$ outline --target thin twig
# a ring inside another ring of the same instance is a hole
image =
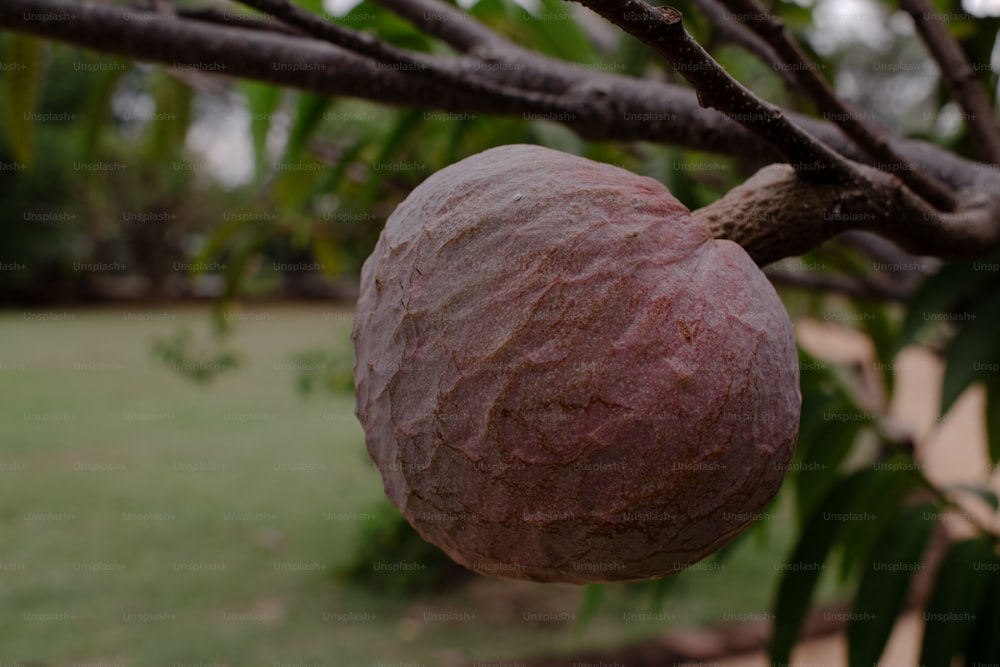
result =
[[[467,13],[450,4],[433,0],[374,0],[376,4],[389,9],[412,24],[426,34],[436,37],[462,53],[474,53],[486,48],[495,51],[502,51],[511,46],[510,42],[477,21]]]
[[[177,16],[187,19],[204,21],[204,22],[243,28],[247,29],[271,32],[288,35],[303,35],[302,31],[287,26],[274,20],[257,18],[249,16],[221,10],[216,8],[196,9],[189,9],[179,8],[176,12]]]
[[[780,270],[768,266],[764,271],[765,275],[776,285],[807,290],[811,292],[820,292],[840,294],[855,298],[870,298],[887,301],[904,302],[911,295],[913,290],[885,283],[832,274]]]
[[[456,7],[441,0],[373,0],[378,4],[392,11],[421,31],[437,38],[458,51],[475,58],[482,63],[482,75],[487,78],[493,73],[500,73],[504,80],[522,89],[563,93],[575,87],[590,89],[592,84],[612,81],[634,80],[606,73],[590,71],[584,66],[544,56],[511,41]]]
[[[322,18],[286,0],[237,0],[241,3],[259,10],[316,38],[375,60],[374,69],[379,70],[388,68],[404,72],[408,76],[449,86],[470,94],[489,94],[499,98],[521,102],[530,102],[536,109],[536,113],[567,113],[565,101],[546,93],[519,89],[485,80],[461,69],[438,67],[434,61],[422,55],[403,50],[369,35],[363,34]],[[569,112],[580,117],[588,115],[588,108],[584,105],[578,105]]]
[[[984,158],[994,164],[1000,164],[1000,126],[996,121],[991,103],[961,47],[950,34],[944,21],[927,0],[900,0],[900,7],[912,17],[918,32],[939,66],[941,74],[954,96],[965,112],[971,135]]]
[[[372,36],[356,32],[346,27],[324,19],[286,0],[236,0],[240,3],[265,13],[316,38],[368,57],[380,63],[407,66],[409,71],[423,71],[426,67],[409,53]]]
[[[893,243],[882,237],[866,231],[853,230],[843,233],[836,238],[839,243],[860,253],[872,261],[872,266],[879,270],[880,274],[888,277],[896,287],[912,291],[931,272],[939,266],[940,262],[916,256],[906,252]]]
[[[795,39],[785,30],[784,23],[756,0],[721,0],[733,13],[733,18],[739,19],[772,45],[803,88],[816,103],[818,110],[828,119],[839,125],[858,147],[872,157],[878,167],[894,174],[913,191],[940,210],[953,211],[957,203],[953,193],[945,186],[931,176],[915,168],[892,149],[885,131],[873,123],[862,113],[837,96]]]
[[[858,179],[857,173],[846,160],[790,122],[779,108],[759,98],[730,76],[686,31],[683,25],[681,12],[671,7],[654,8],[642,0],[576,0],[634,36],[668,60],[679,73],[695,87],[701,105],[715,108],[774,146],[789,162],[805,181],[853,183]]]

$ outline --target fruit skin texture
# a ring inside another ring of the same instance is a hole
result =
[[[756,519],[780,486],[796,442],[801,399],[793,328],[773,287],[740,246],[714,238],[662,184],[615,167],[536,146],[514,145],[487,150],[433,174],[394,211],[361,274],[361,293],[354,325],[356,401],[369,452],[383,476],[386,493],[421,535],[475,572],[508,578],[579,583],[646,579],[679,571],[726,545]]]

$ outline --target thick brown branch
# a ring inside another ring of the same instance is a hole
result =
[[[772,14],[757,0],[721,0],[739,19],[772,45],[802,87],[815,102],[819,111],[843,129],[856,145],[886,170],[896,174],[910,189],[938,208],[947,211],[954,210],[956,203],[953,193],[936,179],[915,168],[893,150],[883,129],[865,119],[864,115],[837,96],[795,39],[786,30],[783,22]]]
[[[372,60],[348,50],[307,37],[286,36],[268,31],[253,30],[103,5],[88,5],[68,0],[11,0],[0,5],[0,26],[131,58],[157,62],[180,69],[249,78],[331,95],[343,93],[390,105],[453,110],[489,111],[501,114],[541,114],[581,123],[594,122],[586,99],[505,90],[486,79],[482,89],[449,85],[451,79],[476,70],[474,61],[419,55],[421,64],[454,74],[448,80],[429,80],[411,76],[404,66],[375,67]]]
[[[715,108],[774,146],[804,179],[819,182],[853,183],[857,178],[849,163],[789,121],[779,108],[759,98],[732,78],[684,29],[681,12],[671,7],[654,8],[642,0],[577,0],[641,41],[669,61],[678,72],[693,85],[703,106]]]
[[[336,23],[324,19],[286,0],[238,0],[316,38],[373,60],[373,70],[389,68],[407,72],[409,77],[429,81],[471,94],[488,94],[497,99],[512,100],[516,103],[529,103],[541,112],[566,112],[565,100],[559,100],[550,94],[519,89],[478,77],[470,71],[442,65],[424,55],[403,50],[369,35],[359,33]],[[578,105],[571,113],[581,116],[586,114],[586,110]]]
[[[411,108],[518,116],[535,112],[530,104],[496,100],[489,95],[457,94],[448,87],[414,81],[403,72],[387,68],[373,73],[370,60],[311,39],[269,34],[181,18],[134,20],[123,9],[69,0],[4,0],[0,5],[0,27],[135,59],[208,70],[323,94],[355,97],[386,105]],[[767,143],[717,112],[701,108],[690,88],[589,70],[529,52],[495,35],[495,43],[505,48],[505,60],[493,64],[476,59],[434,57],[440,65],[474,71],[483,78],[522,88],[550,90],[565,100],[559,113],[548,116],[591,140],[650,141],[732,156],[740,160],[763,165],[781,158]],[[1000,190],[1000,172],[958,156],[929,142],[895,139],[893,147],[911,161],[954,187]],[[834,125],[789,112],[788,117],[850,160],[865,161],[865,157]],[[406,0],[428,11],[428,20],[435,21],[433,10],[444,6],[433,0]],[[580,106],[590,107],[590,115],[578,118],[571,110]],[[496,35],[469,17],[467,27],[480,26],[486,33]]]
[[[411,70],[419,72],[423,66],[414,60],[407,52],[385,43],[369,35],[363,35],[331,21],[326,20],[286,0],[236,0],[241,3],[265,13],[318,39],[371,58],[381,63],[396,63],[409,65]]]
[[[812,292],[834,293],[856,298],[869,298],[890,301],[903,302],[912,294],[913,289],[890,284],[835,274],[785,271],[767,267],[764,272],[772,283],[779,286],[802,289]]]
[[[938,64],[943,77],[955,98],[964,109],[972,137],[986,159],[995,164],[1000,164],[1000,128],[995,119],[992,106],[972,67],[958,43],[952,37],[942,19],[927,0],[900,0],[900,7],[912,16],[918,32]]]
[[[769,165],[714,203],[693,212],[694,216],[707,224],[716,238],[726,238],[742,245],[760,266],[785,257],[802,254],[838,234],[851,229],[868,230],[890,239],[910,253],[943,257],[964,257],[979,256],[1000,246],[1000,193],[970,192],[955,213],[940,213],[901,186],[893,176],[869,167],[858,167],[865,175],[864,182],[855,187],[803,182],[788,165]]]

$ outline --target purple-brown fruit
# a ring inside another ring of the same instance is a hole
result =
[[[383,477],[386,493],[421,535],[475,572],[510,578],[578,583],[652,578],[681,570],[726,545],[750,524],[778,490],[796,442],[800,404],[797,356],[791,324],[771,284],[739,245],[714,238],[662,184],[615,167],[536,146],[516,145],[487,150],[433,174],[394,211],[364,268],[354,329],[357,412],[365,430],[368,449]]]

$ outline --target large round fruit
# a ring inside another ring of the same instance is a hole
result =
[[[516,145],[487,150],[433,174],[397,207],[364,267],[354,328],[357,413],[366,433],[367,447],[383,477],[386,493],[423,537],[475,572],[512,578],[577,583],[651,578],[679,571],[725,545],[755,520],[780,486],[797,438],[800,401],[797,358],[792,326],[771,284],[738,244],[716,239],[659,182],[607,165],[536,146]]]

